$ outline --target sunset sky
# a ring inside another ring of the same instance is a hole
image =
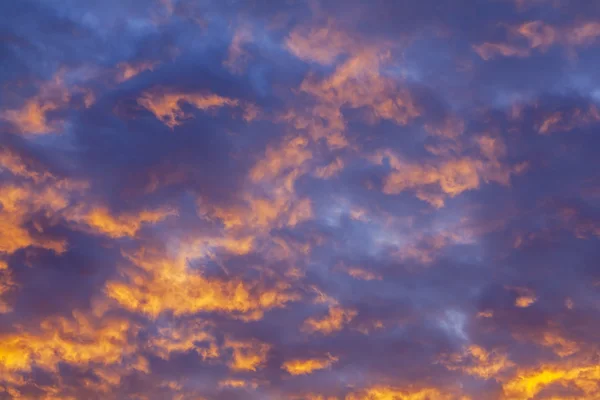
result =
[[[600,1],[587,0],[0,0],[0,400],[600,400]]]

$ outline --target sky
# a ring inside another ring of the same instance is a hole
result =
[[[0,399],[47,400],[600,400],[600,1],[577,0],[0,0]]]

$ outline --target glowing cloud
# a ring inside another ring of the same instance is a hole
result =
[[[304,359],[288,360],[282,365],[282,369],[286,370],[289,374],[294,375],[305,375],[313,373],[315,371],[327,368],[331,366],[334,363],[338,361],[338,358],[328,355],[327,358],[316,358]]]
[[[174,92],[159,90],[146,91],[138,100],[138,104],[150,111],[162,122],[169,127],[172,128],[182,124],[184,120],[194,117],[181,108],[181,103],[187,103],[200,110],[206,111],[223,107],[234,107],[239,104],[238,100],[232,99],[209,93],[203,94]],[[247,114],[249,118],[251,114]]]
[[[347,309],[337,306],[332,306],[329,310],[327,315],[321,318],[310,318],[305,321],[302,328],[304,331],[312,333],[318,332],[325,335],[329,335],[338,332],[343,329],[344,326],[350,322],[356,317],[357,313],[355,310]]]

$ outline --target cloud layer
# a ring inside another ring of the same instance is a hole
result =
[[[278,1],[105,0],[25,0],[0,6],[0,344],[0,398],[28,400],[89,399],[457,400],[600,399],[600,157],[600,72],[600,4],[581,0]]]

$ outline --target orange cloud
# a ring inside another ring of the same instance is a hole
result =
[[[66,87],[65,78],[68,72],[64,69],[60,69],[53,77],[50,81],[41,84],[37,94],[26,100],[21,108],[0,111],[0,118],[9,122],[22,134],[46,134],[59,131],[62,127],[61,122],[48,121],[48,113],[67,107],[71,98],[71,91],[77,90],[81,91],[82,89]],[[84,90],[88,99],[93,95],[91,92]]]
[[[257,383],[253,381],[248,381],[241,379],[224,379],[219,382],[219,387],[238,388],[248,388],[255,389],[258,387],[258,383]]]
[[[515,302],[515,306],[522,308],[526,308],[530,306],[536,302],[537,298],[534,291],[528,288],[522,287],[507,287],[506,289],[514,291],[517,295]]]
[[[0,170],[5,169],[9,171],[13,175],[33,180],[36,183],[42,182],[51,179],[56,179],[50,172],[42,170],[41,168],[36,168],[35,163],[31,160],[26,160],[21,157],[7,148],[0,149]]]
[[[289,374],[294,375],[305,375],[313,373],[315,371],[323,369],[328,368],[334,363],[338,361],[338,358],[328,354],[326,358],[315,358],[303,359],[289,360],[284,363],[281,368],[288,372]]]
[[[129,335],[135,332],[136,327],[127,320],[111,318],[105,318],[100,321],[75,311],[72,318],[52,318],[44,320],[40,325],[39,333],[34,334],[24,331],[16,333],[7,333],[0,335],[0,376],[11,376],[18,380],[19,374],[29,372],[34,366],[49,371],[57,372],[59,363],[66,363],[81,367],[89,367],[93,364],[105,365],[119,364],[136,350],[135,345],[131,344],[128,339]]]
[[[136,62],[132,63],[125,62],[117,64],[117,74],[116,79],[119,84],[130,79],[145,71],[150,70],[151,72],[158,63],[159,62],[145,61],[140,62]]]
[[[578,127],[586,127],[599,122],[600,120],[600,111],[596,105],[592,104],[587,110],[577,109],[566,111],[559,111],[543,116],[543,120],[539,124],[538,132],[541,134],[548,134],[556,132],[564,132],[569,131]]]
[[[499,55],[507,57],[511,56],[522,57],[528,57],[531,52],[527,49],[520,48],[509,44],[497,43],[489,43],[488,42],[478,45],[474,45],[473,48],[478,55],[483,59],[487,61],[494,58]]]
[[[600,396],[600,389],[597,384],[600,379],[600,366],[596,364],[583,363],[574,361],[563,365],[557,364],[549,364],[529,369],[519,369],[515,375],[503,383],[504,399],[509,400],[516,399],[532,399],[543,390],[552,386],[556,388],[575,388],[581,391],[582,396],[577,398],[593,399]],[[573,397],[564,397],[558,394],[552,399],[573,399]],[[546,395],[551,397],[551,392]]]
[[[250,172],[250,177],[252,181],[256,182],[267,179],[271,179],[282,176],[299,169],[308,161],[312,158],[312,153],[308,148],[308,142],[306,138],[299,136],[292,138],[286,138],[279,147],[268,147],[265,156],[257,162]]]
[[[332,64],[342,54],[354,49],[357,43],[344,33],[334,28],[331,22],[325,27],[299,28],[291,32],[285,41],[285,45],[288,50],[297,57],[303,60],[315,62],[326,65]]]
[[[154,224],[159,222],[170,216],[178,215],[177,211],[172,209],[167,208],[154,210],[145,210],[135,214],[126,214],[114,216],[104,207],[93,208],[88,212],[82,216],[75,215],[71,216],[71,220],[84,223],[95,231],[113,238],[127,237],[134,237],[141,228],[143,224]]]
[[[185,353],[193,350],[203,359],[213,359],[219,357],[219,350],[214,337],[209,331],[210,325],[197,322],[189,322],[185,324],[160,327],[156,335],[149,340],[149,347],[154,353],[163,359],[168,360],[173,353]]]
[[[515,366],[513,362],[509,360],[507,355],[497,350],[490,352],[479,346],[475,345],[471,345],[465,350],[463,354],[456,354],[449,357],[444,357],[440,362],[451,370],[459,370],[465,373],[485,379],[493,378],[504,371]]]
[[[429,400],[433,399],[438,400],[468,400],[468,396],[457,396],[454,392],[445,393],[436,388],[425,388],[421,389],[411,388],[397,388],[385,386],[375,386],[364,390],[348,394],[343,400]]]
[[[384,181],[383,192],[387,194],[397,194],[407,190],[414,190],[419,199],[426,201],[437,208],[443,207],[445,197],[454,197],[466,191],[476,189],[480,186],[481,181],[493,181],[505,185],[509,184],[511,175],[521,173],[527,166],[519,164],[513,167],[504,165],[496,158],[503,154],[486,154],[490,158],[479,160],[468,157],[454,158],[432,165],[413,164],[402,160],[389,151],[381,151],[370,159],[377,164],[383,164],[383,160],[387,158],[393,170]],[[483,143],[483,152],[498,151],[502,148],[487,139],[488,143]],[[494,150],[491,146],[497,146]]]
[[[489,60],[498,56],[511,57],[528,57],[533,49],[545,52],[554,45],[561,45],[567,49],[592,45],[600,36],[600,23],[593,21],[584,22],[578,25],[574,25],[565,27],[555,27],[538,20],[539,21],[530,21],[520,25],[509,27],[509,41],[505,43],[485,43],[472,46],[476,53],[484,60]],[[522,41],[523,39],[527,41],[527,45],[517,44],[512,43]]]
[[[223,346],[232,350],[232,359],[229,365],[232,370],[237,371],[254,371],[263,366],[267,359],[268,353],[270,349],[270,345],[266,343],[262,343],[256,340],[246,341],[237,341],[227,338]]]
[[[188,249],[182,247],[175,258],[167,258],[152,251],[142,251],[137,254],[124,254],[133,265],[124,269],[124,273],[129,276],[129,282],[112,281],[107,283],[105,290],[108,297],[113,299],[125,309],[142,313],[155,318],[165,311],[170,311],[177,315],[187,315],[202,312],[218,312],[228,314],[234,318],[251,319],[260,319],[264,311],[274,308],[284,307],[286,303],[298,299],[297,295],[289,291],[289,283],[279,282],[267,287],[259,282],[246,282],[236,278],[226,280],[205,278],[200,272],[193,271],[187,267],[188,261],[198,257],[203,250],[193,242]]]
[[[580,347],[575,341],[569,340],[559,334],[551,332],[544,332],[541,343],[544,346],[552,348],[555,353],[556,354],[561,357],[566,357],[574,354],[580,351]]]
[[[351,276],[356,279],[369,281],[372,280],[381,280],[382,278],[381,276],[371,271],[356,267],[348,267],[345,271]]]
[[[278,146],[268,146],[264,157],[258,160],[248,174],[247,189],[243,194],[239,204],[227,207],[208,205],[199,202],[199,213],[205,218],[221,220],[228,234],[233,235],[246,235],[250,232],[263,236],[272,229],[287,226],[294,226],[313,217],[312,204],[309,198],[299,198],[295,193],[295,183],[298,178],[309,171],[308,162],[312,157],[312,153],[308,148],[308,141],[302,137],[297,137],[290,139],[286,139]],[[259,187],[261,194],[256,193]]]
[[[156,118],[171,128],[175,127],[182,124],[184,120],[194,117],[181,108],[181,104],[184,102],[189,104],[200,110],[204,111],[224,107],[236,107],[241,103],[237,100],[208,93],[191,93],[173,92],[166,90],[155,89],[144,93],[137,99],[138,104],[142,106],[154,114]],[[256,110],[249,108],[251,112],[246,116],[251,117]]]
[[[311,333],[319,332],[325,335],[329,335],[342,330],[344,326],[350,322],[356,317],[357,313],[354,309],[345,309],[338,306],[334,306],[329,308],[328,314],[322,318],[310,318],[304,321],[302,328],[302,330]]]
[[[40,235],[33,235],[24,225],[33,213],[43,212],[50,216],[59,214],[68,204],[66,194],[59,189],[41,187],[37,188],[29,185],[19,186],[9,185],[0,187],[0,203],[2,207],[0,211],[0,251],[10,254],[22,248],[30,246],[40,247],[60,253],[64,252],[66,248],[66,241],[58,239],[46,238],[40,228]]]
[[[385,77],[381,72],[381,67],[391,59],[390,43],[364,43],[338,28],[330,21],[323,27],[302,27],[293,31],[286,40],[286,46],[291,53],[304,60],[328,65],[335,63],[342,54],[346,56],[344,61],[338,65],[330,76],[321,79],[310,73],[300,85],[299,91],[312,96],[315,101],[314,106],[304,110],[292,108],[278,118],[296,130],[306,131],[313,141],[324,140],[332,151],[350,146],[346,133],[346,121],[341,110],[349,108],[361,110],[361,114],[369,123],[376,123],[382,119],[392,121],[400,125],[405,125],[422,113],[409,91],[399,85],[396,79]]]

